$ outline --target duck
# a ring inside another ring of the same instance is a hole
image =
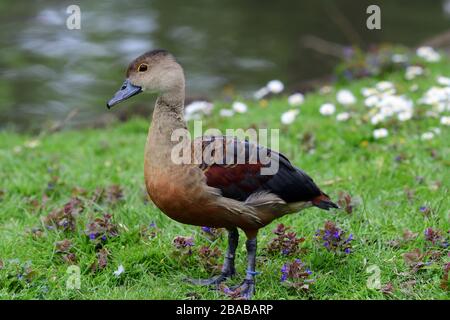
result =
[[[187,279],[194,284],[220,287],[222,283],[236,274],[235,260],[239,239],[239,228],[246,236],[247,265],[246,274],[241,284],[233,288],[236,295],[244,299],[251,299],[255,292],[257,241],[258,231],[280,217],[312,207],[328,210],[339,207],[315,183],[311,177],[291,163],[286,156],[248,139],[241,140],[233,136],[209,135],[191,139],[184,116],[185,88],[185,78],[183,68],[169,51],[162,49],[157,49],[142,54],[130,63],[126,72],[126,78],[121,87],[107,103],[108,109],[136,95],[147,92],[157,95],[144,153],[144,177],[146,189],[151,200],[165,215],[178,222],[189,225],[216,228],[223,228],[227,230],[228,244],[220,274],[208,279]]]

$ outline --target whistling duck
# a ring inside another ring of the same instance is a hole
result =
[[[217,285],[235,274],[235,253],[238,242],[238,228],[244,231],[247,237],[246,245],[248,262],[246,277],[238,289],[243,298],[250,298],[255,291],[255,266],[258,230],[277,218],[313,206],[326,210],[337,207],[326,194],[322,192],[306,173],[292,165],[284,155],[245,140],[241,141],[229,136],[210,136],[187,140],[188,153],[194,155],[196,148],[200,148],[201,157],[192,156],[195,161],[179,161],[174,158],[173,150],[179,147],[179,139],[173,137],[173,132],[187,130],[184,118],[185,81],[183,69],[171,53],[165,50],[158,49],[144,54],[134,60],[128,67],[125,81],[120,89],[107,104],[108,108],[144,91],[150,91],[158,94],[148,135],[145,151],[144,172],[147,191],[154,204],[169,217],[181,223],[193,225],[228,229],[228,245],[221,274],[210,279],[190,280],[196,284]],[[212,146],[217,153],[211,152],[212,158],[205,161],[202,153]],[[277,170],[262,173],[263,169],[269,169],[274,163]],[[269,161],[262,161],[260,151],[268,156]],[[259,151],[255,159],[253,150]]]

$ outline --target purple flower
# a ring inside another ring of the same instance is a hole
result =
[[[209,227],[204,226],[200,228],[203,230],[201,231],[204,231],[206,233],[211,233],[211,228]]]
[[[103,235],[101,239],[104,241],[108,240],[107,239],[106,235]]]
[[[281,269],[281,271],[282,275],[280,280],[282,281],[280,282],[283,282],[287,280],[288,272],[288,266],[285,264],[284,264]]]
[[[173,243],[177,249],[181,249],[189,247],[192,247],[194,244],[194,240],[192,237],[188,237],[178,236],[173,240]]]
[[[89,237],[91,240],[95,240],[96,238],[96,234],[95,233],[91,233],[90,232]]]
[[[297,289],[308,290],[309,286],[305,285],[314,281],[314,280],[309,278],[312,273],[312,271],[305,267],[305,266],[300,259],[295,259],[294,261],[286,263],[282,266],[281,271],[281,276],[280,281],[285,283],[287,286],[297,288]]]
[[[229,288],[228,287],[224,287],[223,290],[223,292],[226,294],[230,294],[234,292]]]
[[[347,238],[346,232],[341,229],[337,227],[335,223],[331,221],[327,221],[323,229],[319,229],[319,230],[316,234],[316,241],[320,241],[325,248],[329,251],[350,253],[351,243],[353,239],[353,234],[350,234]]]
[[[156,227],[156,223],[153,221],[152,221],[149,226],[151,228],[155,228]]]

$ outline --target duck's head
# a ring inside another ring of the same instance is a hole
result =
[[[168,94],[182,90],[184,90],[184,76],[182,68],[176,61],[172,54],[165,50],[161,49],[157,49],[146,53],[140,56],[129,64],[126,74],[126,79],[122,86],[116,93],[112,99],[107,102],[107,107],[109,108],[123,101],[144,91],[161,94]]]

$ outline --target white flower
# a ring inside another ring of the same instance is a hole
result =
[[[381,99],[380,103],[377,105],[382,109],[384,109],[384,113],[389,116],[393,115],[394,111],[396,113],[407,110],[412,110],[413,106],[413,101],[409,99],[404,96],[388,95],[384,95]]]
[[[423,68],[419,66],[408,66],[406,70],[405,77],[407,80],[411,80],[418,76],[422,75],[424,72]]]
[[[375,106],[380,102],[380,98],[378,96],[374,95],[367,97],[364,102],[365,105],[370,108]]]
[[[407,121],[411,119],[413,115],[411,111],[403,111],[399,113],[398,113],[397,117],[399,121]]]
[[[381,107],[379,111],[381,115],[382,114],[385,117],[390,117],[394,114],[394,110],[389,106],[385,106]]]
[[[265,96],[269,93],[269,89],[266,87],[264,87],[260,89],[254,93],[254,98],[258,100],[262,99]]]
[[[434,133],[432,132],[426,132],[421,135],[421,140],[430,140],[434,137]]]
[[[371,123],[374,125],[375,125],[385,120],[385,116],[383,114],[379,113],[375,114],[371,119]]]
[[[350,118],[350,114],[347,112],[344,112],[337,114],[336,119],[338,121],[346,121]]]
[[[272,93],[276,94],[281,92],[284,90],[284,86],[282,82],[278,80],[272,80],[268,82],[266,88]]]
[[[439,113],[445,112],[446,111],[450,111],[450,101],[446,102],[440,102],[436,104],[435,103],[434,109]]]
[[[367,97],[378,94],[378,91],[374,88],[362,88],[361,91],[362,95],[366,97]]]
[[[394,85],[391,82],[387,81],[381,81],[376,84],[376,89],[380,91],[386,91],[391,89],[395,89]]]
[[[440,85],[445,86],[450,86],[450,79],[449,77],[439,76],[437,79],[437,81]]]
[[[440,60],[440,54],[431,47],[427,46],[422,46],[424,47],[420,47],[416,50],[416,54],[428,62],[436,62]]]
[[[117,270],[115,272],[114,270],[114,275],[117,277],[121,275],[125,270],[123,266],[124,265],[119,265]]]
[[[288,101],[289,105],[294,106],[298,106],[302,104],[303,104],[304,100],[304,95],[300,93],[294,93],[288,97]]]
[[[211,112],[213,108],[213,104],[206,101],[194,101],[185,107],[185,116],[186,120],[196,119],[200,119],[202,114],[203,115],[209,115]]]
[[[429,129],[437,135],[440,135],[441,133],[441,129],[436,127],[432,127],[434,128]]]
[[[219,112],[220,116],[225,117],[232,117],[234,114],[234,110],[230,109],[221,109]]]
[[[373,132],[373,137],[376,139],[384,138],[388,136],[388,130],[385,128],[378,128],[380,129],[375,129]]]
[[[324,103],[320,108],[320,110],[319,110],[322,115],[326,115],[325,116],[334,114],[336,109],[334,105],[330,103]]]
[[[243,113],[247,112],[247,105],[244,103],[237,101],[232,104],[232,106],[233,110],[239,113]]]
[[[440,123],[443,125],[450,126],[450,116],[443,116],[442,118],[441,116]]]
[[[339,103],[343,105],[351,105],[355,103],[356,103],[356,99],[352,92],[350,90],[342,89],[337,92],[336,98],[338,102]]]
[[[420,103],[428,105],[435,105],[437,106],[443,111],[445,111],[446,107],[445,105],[450,105],[450,87],[440,88],[442,87],[430,87],[425,93],[419,100]],[[443,107],[439,107],[439,103],[440,104],[445,106]]]
[[[283,113],[281,116],[281,122],[286,125],[288,125],[294,122],[296,118],[299,113],[299,110],[297,109],[292,109],[288,111]]]

